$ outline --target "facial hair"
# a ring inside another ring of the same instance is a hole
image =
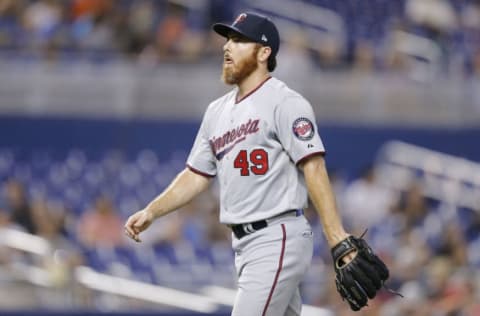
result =
[[[257,55],[259,48],[258,46],[255,46],[254,50],[251,55],[241,60],[236,63],[234,63],[227,67],[223,66],[222,71],[222,78],[221,76],[223,82],[229,85],[233,85],[238,84],[246,78],[258,68],[257,59]]]

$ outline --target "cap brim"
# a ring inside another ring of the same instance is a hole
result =
[[[231,32],[233,31],[238,33],[238,30],[235,30],[234,28],[227,24],[221,23],[215,23],[213,26],[213,30],[220,35],[224,37],[227,37],[229,32]]]
[[[244,37],[253,41],[255,41],[235,27],[232,26],[227,24],[221,23],[215,23],[213,26],[213,30],[217,33],[223,37],[227,38],[230,33],[236,33],[241,35]]]

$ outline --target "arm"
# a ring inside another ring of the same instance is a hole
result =
[[[343,300],[347,300],[352,310],[357,311],[368,305],[368,299],[373,299],[389,276],[389,271],[385,264],[380,260],[362,237],[356,238],[347,234],[344,229],[338,212],[326,169],[324,158],[320,156],[313,156],[300,165],[303,170],[310,197],[319,215],[325,235],[331,250],[334,263],[336,288]]]
[[[167,188],[158,196],[149,203],[144,209],[137,212],[129,217],[125,225],[125,231],[128,236],[138,242],[140,242],[139,234],[148,228],[153,221],[157,218],[165,215],[183,206],[208,187],[210,183],[210,179],[204,176],[194,173],[187,168],[180,172],[177,176]]]
[[[312,201],[319,215],[325,236],[330,247],[332,247],[349,236],[345,231],[343,227],[339,213],[338,213],[334,195],[329,180],[325,165],[325,159],[321,156],[317,155],[312,157],[300,164],[300,167],[303,171],[310,198]]]

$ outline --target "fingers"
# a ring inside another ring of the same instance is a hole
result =
[[[347,263],[351,261],[356,257],[357,253],[357,251],[355,250],[345,255],[344,260]]]
[[[124,227],[125,231],[125,234],[130,238],[137,242],[141,242],[141,240],[139,236],[139,234],[141,231],[137,225],[136,225],[139,219],[139,214],[137,213],[131,216],[130,216],[126,223]]]
[[[347,264],[353,260],[356,256],[357,254],[357,250],[354,250],[346,254],[342,257],[341,256],[341,261],[343,264],[343,265]]]
[[[139,235],[140,233],[148,228],[154,219],[150,213],[145,210],[142,210],[129,217],[124,227],[125,229],[125,234],[129,237],[137,242],[141,242]]]
[[[133,225],[133,228],[134,230],[137,234],[144,230],[143,228],[145,224],[146,218],[145,220],[145,216],[141,216]]]

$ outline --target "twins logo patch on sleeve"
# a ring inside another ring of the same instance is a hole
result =
[[[307,118],[303,117],[300,117],[294,121],[292,128],[294,135],[299,139],[303,141],[306,141],[312,139],[314,135],[314,126],[312,122]]]

